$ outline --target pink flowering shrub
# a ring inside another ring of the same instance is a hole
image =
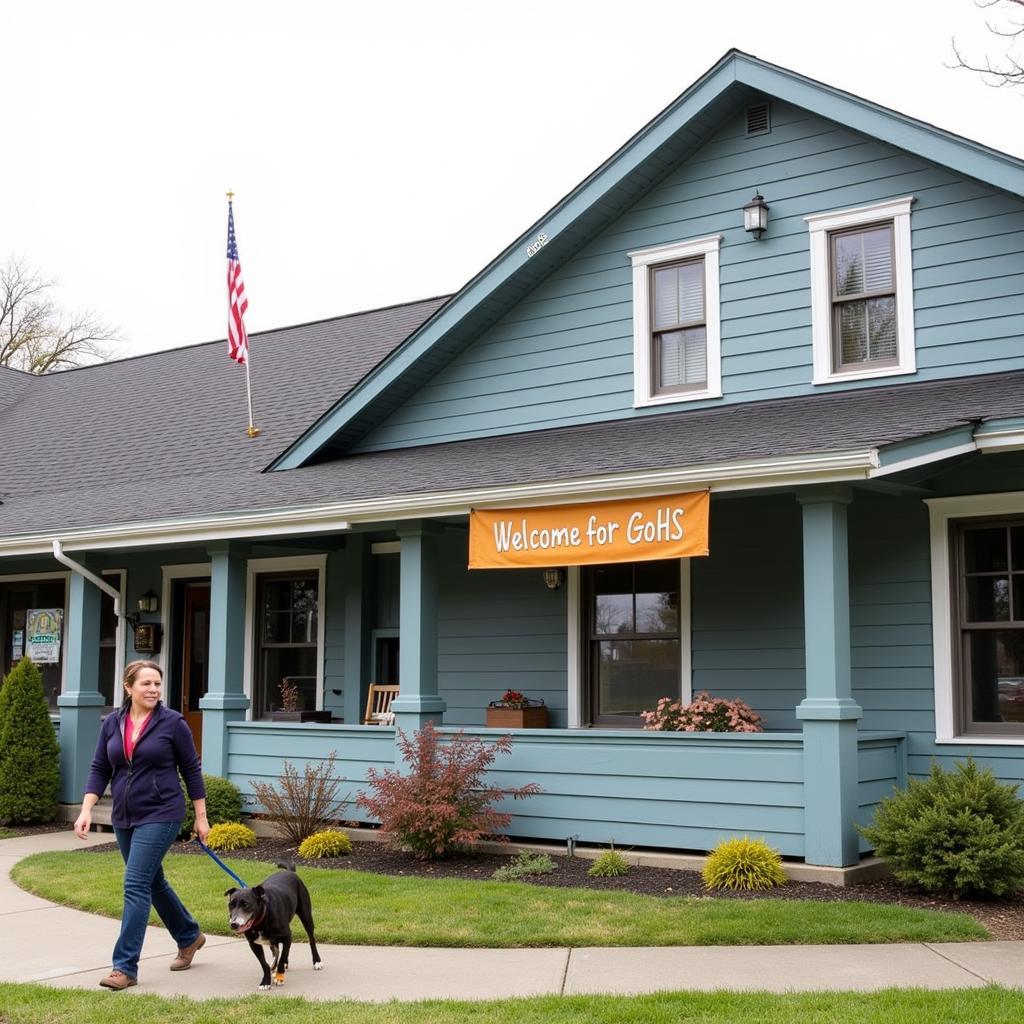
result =
[[[369,790],[360,794],[356,802],[380,822],[382,832],[392,845],[422,859],[438,858],[465,847],[486,835],[505,841],[508,837],[495,834],[508,827],[512,815],[494,810],[493,801],[508,796],[518,799],[541,792],[536,782],[514,788],[485,787],[482,778],[498,752],[508,753],[513,745],[510,735],[488,742],[456,732],[442,744],[437,729],[429,721],[410,738],[399,731],[399,745],[408,771],[367,769]]]
[[[719,697],[712,697],[707,691],[700,691],[689,704],[683,705],[681,701],[665,697],[660,698],[654,710],[641,712],[641,717],[644,721],[643,729],[650,730],[695,732],[699,731],[752,733],[763,731],[762,724],[763,718],[737,697],[731,700]]]

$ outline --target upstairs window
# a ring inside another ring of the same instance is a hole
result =
[[[868,207],[806,217],[810,230],[814,380],[818,384],[915,372],[910,235],[910,197]]]
[[[720,235],[629,253],[633,263],[635,406],[639,407],[721,396],[720,331],[718,288]]]

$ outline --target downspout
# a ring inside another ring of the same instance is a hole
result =
[[[64,553],[61,543],[58,539],[54,539],[52,543],[54,557],[59,562],[91,582],[112,598],[114,603],[114,614],[117,619],[121,617],[120,592],[100,577],[90,571],[80,564],[74,561]]]

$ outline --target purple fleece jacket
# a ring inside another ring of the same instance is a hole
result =
[[[109,715],[103,721],[85,792],[101,797],[110,782],[113,804],[111,822],[115,827],[130,828],[149,823],[183,821],[185,817],[185,804],[178,777],[179,769],[191,799],[205,799],[206,794],[199,759],[190,730],[182,715],[159,702],[134,749],[132,761],[126,760],[124,752],[124,731],[127,707]]]

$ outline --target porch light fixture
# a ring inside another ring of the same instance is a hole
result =
[[[763,196],[758,192],[743,208],[745,230],[753,235],[755,239],[760,239],[767,228],[769,207],[765,202]]]
[[[149,613],[154,613],[158,611],[159,603],[158,596],[150,589],[143,595],[139,597],[138,604],[138,608],[140,612]]]
[[[549,568],[543,570],[543,579],[546,587],[550,590],[555,590],[559,589],[564,581],[564,570],[561,568]]]

